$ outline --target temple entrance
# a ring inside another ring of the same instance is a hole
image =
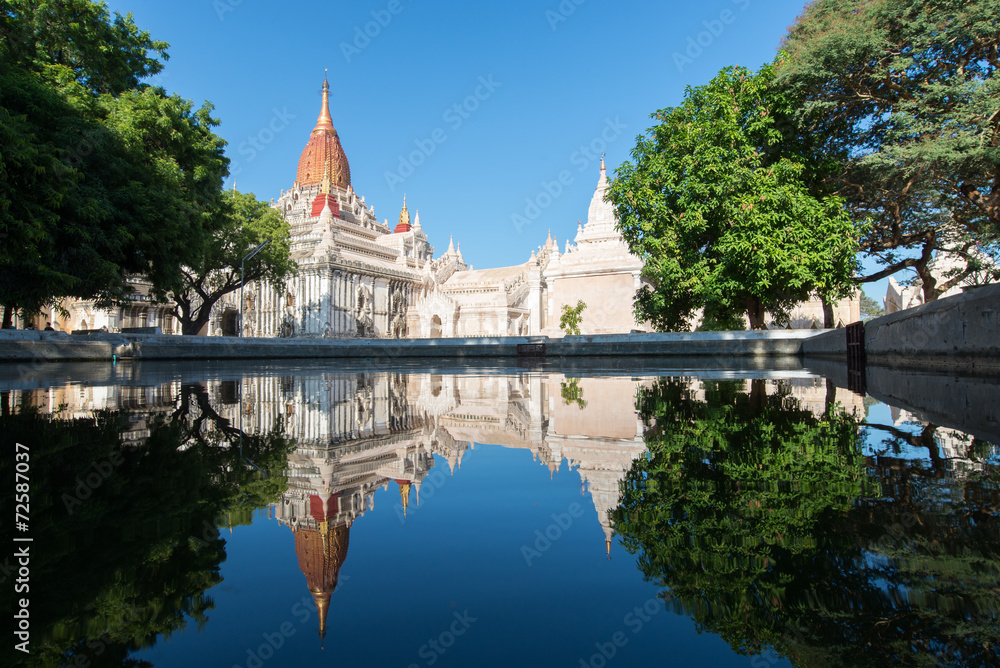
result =
[[[430,331],[430,338],[442,338],[442,334],[443,328],[441,319],[438,315],[434,315],[431,320]]]
[[[226,310],[222,316],[221,321],[222,336],[238,336],[238,325],[239,313],[234,310]]]

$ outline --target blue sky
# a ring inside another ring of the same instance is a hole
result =
[[[804,0],[707,0],[695,3],[593,0],[512,0],[484,3],[420,0],[370,0],[270,3],[253,0],[113,0],[111,11],[133,14],[137,25],[170,44],[170,62],[154,82],[197,103],[210,100],[222,125],[216,130],[227,142],[236,187],[269,201],[293,184],[298,158],[318,115],[324,68],[328,68],[332,91],[331,112],[351,165],[353,186],[382,219],[397,221],[404,193],[440,253],[454,234],[468,263],[484,268],[524,262],[551,230],[562,248],[585,217],[598,175],[598,149],[605,151],[610,171],[628,158],[636,136],[651,125],[650,113],[681,101],[686,86],[706,83],[722,67],[737,64],[755,68],[772,59],[784,33],[804,7]],[[557,183],[563,171],[570,172],[569,186]],[[881,298],[885,287],[867,290]]]

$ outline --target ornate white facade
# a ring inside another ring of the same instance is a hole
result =
[[[417,212],[412,220],[405,200],[396,227],[376,218],[374,209],[351,186],[349,164],[329,113],[329,85],[325,82],[320,116],[300,159],[296,182],[273,203],[291,226],[291,253],[299,272],[280,290],[263,283],[245,288],[243,336],[422,338],[535,335],[560,335],[558,320],[563,306],[584,299],[589,305],[583,316],[582,334],[633,331],[632,301],[643,263],[631,254],[615,227],[613,206],[604,200],[608,185],[604,161],[586,225],[580,225],[575,241],[561,254],[552,235],[521,265],[476,271],[464,261],[460,246],[452,242],[443,254],[435,258]],[[240,297],[233,293],[216,306],[206,334],[236,335]]]
[[[297,265],[297,274],[280,287],[258,281],[218,301],[202,334],[219,336],[344,338],[435,338],[495,336],[562,335],[559,323],[563,308],[584,301],[580,334],[609,334],[651,330],[648,324],[634,322],[633,298],[641,284],[642,260],[632,254],[617,228],[613,205],[605,199],[609,186],[604,159],[585,223],[580,222],[573,242],[567,241],[562,253],[552,235],[532,252],[524,264],[476,271],[464,261],[460,245],[451,241],[445,252],[436,258],[417,212],[412,219],[405,198],[396,227],[376,217],[375,210],[352,186],[349,162],[329,112],[329,85],[325,80],[320,114],[301,155],[294,184],[271,202],[290,226],[291,255]],[[50,316],[58,330],[105,329],[113,332],[125,327],[160,327],[164,333],[180,333],[170,314],[173,305],[146,304],[140,288],[136,307],[125,312],[96,312],[85,302],[66,302],[67,317]],[[817,299],[793,310],[791,328],[822,328],[822,305]],[[860,305],[857,297],[835,305],[835,322],[848,323],[860,320]]]

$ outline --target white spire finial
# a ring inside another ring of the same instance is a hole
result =
[[[332,229],[334,217],[328,198],[324,203],[324,207],[320,215],[319,223],[323,230],[322,236],[319,244],[316,249],[321,255],[332,249],[334,242],[334,237]]]

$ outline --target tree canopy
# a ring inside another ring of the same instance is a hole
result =
[[[948,467],[938,454],[933,425],[906,439],[931,447],[930,466],[913,459],[894,443],[872,439],[856,415],[847,415],[828,398],[826,414],[814,415],[782,392],[765,393],[762,381],[752,381],[749,393],[741,382],[707,383],[702,392],[681,380],[669,379],[641,391],[637,405],[647,426],[648,456],[635,462],[624,483],[621,505],[614,515],[616,529],[646,578],[664,588],[662,594],[678,614],[691,615],[699,630],[718,634],[741,654],[779,653],[797,666],[994,665],[1000,657],[996,588],[1000,580],[1000,553],[997,542],[995,460],[980,461],[981,471]],[[996,452],[983,443],[978,449]]]
[[[204,238],[200,248],[189,248],[189,258],[182,269],[180,282],[171,291],[161,291],[176,303],[175,312],[182,325],[183,334],[197,334],[209,319],[212,307],[224,296],[239,289],[243,279],[244,283],[263,280],[276,285],[295,272],[295,262],[289,258],[290,237],[289,226],[279,212],[249,193],[239,193],[234,190],[223,193],[220,203],[213,212],[211,227],[213,232]],[[241,277],[241,259],[266,240],[269,244],[245,264]]]
[[[212,132],[217,123],[208,103],[197,109],[188,101],[140,82],[161,70],[167,46],[137,28],[130,17],[110,17],[105,5],[84,0],[44,3],[14,0],[0,8],[0,229],[5,242],[0,250],[0,304],[5,305],[5,326],[14,310],[32,312],[65,296],[92,299],[107,306],[128,296],[127,275],[144,274],[158,287],[176,283],[191,240],[201,238],[211,222],[209,214],[218,198],[229,163],[223,152],[225,142]]]
[[[620,167],[607,196],[616,206],[619,228],[634,253],[645,261],[644,286],[636,295],[637,321],[648,320],[663,331],[688,329],[700,308],[704,311],[703,328],[743,329],[743,313],[754,329],[764,328],[765,311],[785,320],[791,307],[817,292],[826,303],[849,294],[855,265],[856,233],[840,199],[823,190],[822,177],[827,166],[808,140],[788,131],[795,100],[773,88],[774,66],[766,65],[756,73],[740,67],[726,68],[706,86],[687,88],[682,105],[661,110],[653,115],[660,123],[638,138],[631,159]]]
[[[4,392],[0,428],[13,442],[23,443],[32,453],[33,552],[31,601],[32,621],[31,654],[14,653],[12,665],[38,666],[73,665],[105,666],[146,665],[128,657],[134,650],[150,646],[193,621],[203,625],[214,605],[208,590],[222,581],[221,566],[227,552],[218,528],[249,521],[254,511],[278,500],[287,487],[287,457],[294,448],[280,421],[270,433],[243,433],[212,408],[205,385],[184,385],[170,413],[151,405],[146,412],[101,411],[88,418],[42,414],[27,401],[10,407],[8,393]],[[13,480],[14,458],[0,462],[0,469]],[[13,515],[13,494],[0,498],[2,509]]]
[[[927,302],[981,270],[988,257],[996,259],[1000,225],[1000,61],[1000,2],[996,0],[814,0],[790,30],[783,46],[789,56],[778,64],[777,86],[787,93],[801,98],[804,104],[798,122],[803,131],[819,139],[827,151],[844,159],[828,181],[846,201],[854,220],[870,220],[861,237],[861,250],[877,258],[885,267],[860,280],[877,280],[911,267],[922,281]],[[933,275],[927,265],[939,250],[947,250],[965,261],[966,268],[943,278]]]
[[[578,300],[576,306],[572,306],[568,304],[563,306],[560,321],[560,329],[567,335],[579,335],[581,332],[580,326],[582,321],[582,312],[587,309],[587,304],[582,300]]]

